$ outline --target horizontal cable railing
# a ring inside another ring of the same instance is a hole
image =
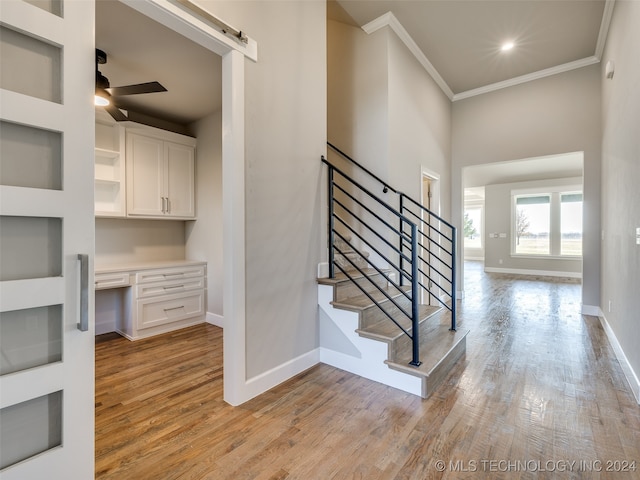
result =
[[[394,188],[329,142],[329,147],[345,160],[342,169],[322,157],[322,161],[328,166],[329,224],[329,277],[335,277],[336,269],[355,284],[404,334],[411,338],[413,351],[411,365],[420,365],[418,332],[420,303],[440,306],[451,312],[451,330],[456,330],[456,227],[418,202]],[[386,287],[381,287],[366,275],[365,269],[371,269],[384,278]],[[350,251],[367,263],[364,269],[346,255]],[[392,311],[410,321],[411,328],[405,328],[393,316]],[[361,276],[371,289],[367,289],[356,281],[356,276]],[[371,252],[375,259],[368,259],[366,253]],[[381,187],[382,194],[373,193]]]

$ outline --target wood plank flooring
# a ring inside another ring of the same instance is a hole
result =
[[[580,315],[580,286],[574,283],[483,273],[480,264],[470,263],[465,266],[465,299],[460,302],[460,325],[471,330],[467,338],[467,354],[428,401],[321,364],[238,408],[229,406],[222,401],[222,330],[207,324],[136,342],[107,336],[96,344],[96,479],[299,479],[303,480],[326,479],[640,479],[640,408],[634,399],[597,318]]]

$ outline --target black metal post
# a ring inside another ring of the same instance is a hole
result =
[[[451,269],[451,273],[452,277],[451,286],[452,291],[451,296],[451,330],[456,332],[456,265],[456,257],[457,259],[456,250],[456,228],[452,226],[452,232],[451,236],[452,240],[452,249],[451,260],[452,264]]]
[[[334,253],[334,242],[335,238],[334,231],[334,208],[333,187],[334,175],[333,166],[328,165],[328,238],[328,248],[329,278],[335,278]]]
[[[410,365],[418,367],[422,363],[419,359],[419,303],[418,299],[419,293],[418,268],[418,252],[417,229],[416,224],[411,223],[411,241],[412,249],[411,258],[412,263],[411,267],[412,310],[412,345],[413,349]]]
[[[404,280],[402,272],[404,268],[404,259],[402,254],[404,253],[404,244],[402,236],[403,231],[404,227],[403,219],[401,217],[399,221],[399,226],[400,226],[399,230],[401,234],[399,237],[399,249],[400,253],[399,260],[399,266],[400,270],[399,277],[399,285],[403,287],[403,280]],[[399,212],[402,216],[404,213],[404,209],[403,211],[404,205],[403,198],[404,198],[403,194],[399,194]]]

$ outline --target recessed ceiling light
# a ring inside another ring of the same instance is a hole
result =
[[[508,51],[514,48],[515,45],[514,42],[506,42],[501,46],[501,50],[504,51]]]

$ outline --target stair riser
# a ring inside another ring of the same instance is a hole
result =
[[[348,298],[360,295],[362,294],[362,290],[351,281],[345,281],[335,286],[334,293],[334,301],[341,301]],[[354,281],[367,292],[372,292],[377,290],[377,286],[383,288],[387,286],[387,280],[383,275],[379,274],[371,275],[366,278],[358,278]]]
[[[427,398],[442,384],[444,380],[458,362],[463,362],[466,355],[466,337],[464,337],[438,365],[432,372],[423,382],[422,398]]]

